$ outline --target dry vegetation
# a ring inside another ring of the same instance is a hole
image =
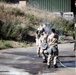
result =
[[[43,11],[38,9],[37,9],[33,7],[22,7],[18,4],[10,4],[4,3],[0,3],[1,6],[1,4],[7,7],[8,7],[12,8],[10,7],[17,8],[18,8],[24,12],[28,14],[32,14],[39,18],[41,18],[51,21],[49,20],[55,19],[58,15],[57,16],[55,12],[50,13],[52,12]]]
[[[67,31],[66,27],[66,23],[68,27],[69,26],[69,24],[74,31],[72,24],[73,24],[73,21],[70,22],[65,20],[61,18],[56,18],[58,17],[55,13],[51,13],[46,11],[44,11],[30,7],[24,7],[20,8],[18,4],[14,4],[0,3],[0,40],[1,38],[0,45],[0,49],[5,48],[20,47],[24,47],[29,46],[34,44],[31,43],[34,43],[35,39],[35,31],[39,25],[40,22],[42,21],[47,22],[51,22],[54,27],[58,27],[58,29],[61,25],[61,29],[65,29]],[[13,41],[9,41],[10,40],[15,40]],[[76,18],[75,20],[74,22],[76,22]],[[64,28],[62,27],[63,25],[64,27]],[[70,27],[69,28],[71,31]],[[7,39],[8,41],[6,41]]]
[[[45,21],[49,21],[55,18],[55,15],[51,13],[42,11],[34,8],[21,8],[17,5],[19,4],[14,4],[0,3],[0,22],[2,26],[1,27],[1,32],[3,37],[10,38],[8,37],[13,38],[15,38],[17,41],[20,36],[20,41],[25,33],[27,34],[27,35],[32,32],[33,34],[35,30],[38,25],[39,25],[40,21],[45,20]],[[5,31],[4,29],[5,27]],[[21,33],[18,33],[19,32]]]
[[[34,43],[35,39],[34,35],[35,37],[35,31],[38,26],[40,21],[43,19],[49,21],[55,17],[54,15],[48,12],[44,12],[40,10],[33,8],[28,8],[30,7],[24,8],[26,7],[22,8],[19,8],[21,7],[17,5],[19,4],[9,4],[2,2],[0,2],[0,40],[1,38],[0,43],[0,49],[11,48],[17,47],[21,47],[32,46]]]

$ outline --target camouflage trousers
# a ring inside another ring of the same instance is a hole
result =
[[[47,65],[50,65],[51,64],[51,59],[53,59],[53,65],[56,65],[57,64],[57,57],[58,57],[58,49],[55,50],[55,52],[52,52],[50,51],[51,53],[48,52],[48,50],[43,50],[41,49],[41,51],[40,52],[42,56],[43,60],[47,60]],[[47,56],[46,56],[47,53]],[[51,50],[51,49],[50,50]]]
[[[41,47],[37,47],[37,53],[40,57],[40,53]]]

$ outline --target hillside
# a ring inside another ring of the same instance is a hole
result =
[[[73,27],[74,22],[76,22],[76,19],[72,20],[73,21],[68,21],[64,19],[61,17],[59,17],[54,13],[49,12],[40,10],[38,9],[26,7],[27,8],[19,8],[17,4],[10,4],[4,3],[0,3],[0,40],[1,38],[0,44],[2,47],[3,49],[3,46],[4,45],[8,47],[16,47],[14,46],[10,46],[12,45],[8,42],[11,40],[11,41],[15,41],[16,44],[17,44],[16,42],[24,42],[25,44],[21,46],[21,43],[19,46],[17,45],[19,47],[23,47],[28,44],[34,43],[35,41],[35,32],[38,27],[40,24],[42,22],[51,24],[52,26],[58,30],[66,32],[69,32],[70,30],[70,33],[73,33],[74,29],[74,25]],[[4,42],[5,43],[5,39],[7,43],[5,45]],[[2,44],[3,43],[3,45],[2,46]]]

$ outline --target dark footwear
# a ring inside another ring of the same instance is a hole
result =
[[[58,68],[58,66],[56,65],[54,65],[54,68]]]
[[[47,62],[46,58],[44,61],[43,59],[43,63],[47,63]]]
[[[50,65],[48,65],[48,68],[50,68]]]

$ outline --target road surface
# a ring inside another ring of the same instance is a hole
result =
[[[55,69],[55,67],[54,69],[52,65],[50,69],[48,69],[46,63],[42,63],[42,58],[37,57],[36,51],[37,49],[37,47],[20,48],[16,48],[10,49],[0,50],[0,75],[76,75],[76,68],[75,63],[76,65],[75,60],[75,52],[72,51],[73,49],[74,44],[72,43],[70,43],[66,44],[60,44],[58,45],[59,51],[59,58],[62,63],[63,64],[67,67],[64,67],[58,63],[58,68]]]

